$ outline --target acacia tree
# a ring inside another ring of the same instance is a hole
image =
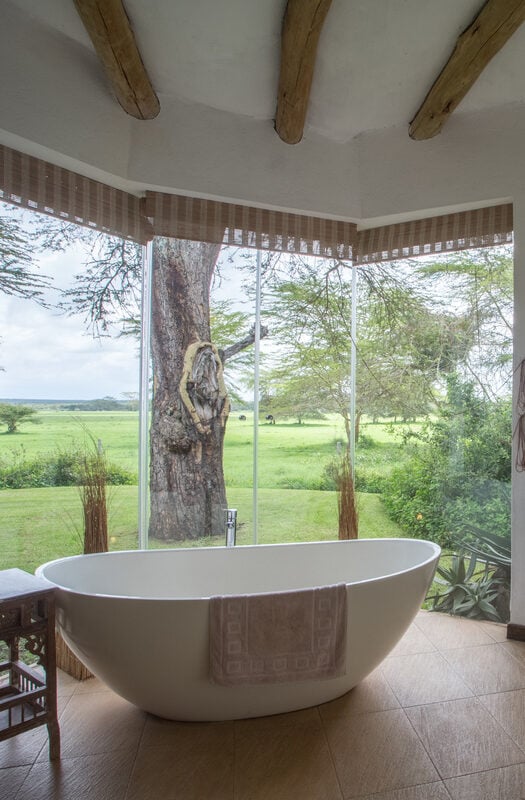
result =
[[[2,403],[0,406],[0,423],[7,425],[7,434],[13,434],[18,432],[19,425],[27,422],[38,423],[41,421],[35,418],[37,411],[33,408],[29,406]]]
[[[433,308],[423,293],[390,268],[375,266],[360,268],[360,290],[358,307],[356,439],[362,414],[387,416],[397,414],[407,418],[427,413],[435,397],[434,391],[440,376],[449,373],[472,346],[469,317]],[[267,377],[276,391],[271,401],[276,408],[286,400],[288,392],[308,398],[317,397],[317,409],[322,412],[334,412],[342,415],[348,440],[350,436],[351,283],[346,265],[335,262],[326,265],[324,272],[312,262],[294,257],[291,267],[282,274],[274,270],[271,276],[271,291],[266,313],[271,322],[272,333],[281,344]]]
[[[253,329],[233,343],[224,344],[245,320],[232,313],[223,326],[221,348],[211,340],[210,286],[222,246],[160,237],[153,242],[152,303],[152,338],[153,396],[150,438],[150,536],[165,540],[176,540],[216,535],[224,531],[224,510],[227,504],[222,463],[224,436],[230,405],[224,377],[224,364],[239,355],[255,341]],[[132,243],[99,236],[83,271],[65,297],[63,305],[68,310],[82,313],[98,332],[105,333],[116,310],[126,319],[128,332],[136,327],[136,307],[141,269],[140,250]],[[54,243],[60,246],[60,231]],[[222,317],[216,306],[215,317]]]
[[[151,433],[151,501],[150,534],[159,539],[194,538],[216,534],[223,530],[226,499],[222,462],[225,427],[229,412],[229,404],[223,376],[223,366],[217,349],[211,341],[210,322],[210,283],[221,246],[188,242],[158,237],[154,243],[154,262],[152,294],[152,355],[154,378],[154,396]]]
[[[464,380],[473,382],[477,389],[486,399],[496,400],[510,391],[512,371],[513,277],[513,255],[511,246],[501,246],[452,254],[443,259],[414,265],[415,275],[431,287],[434,298],[442,298],[442,303],[453,303],[456,308],[463,309],[463,315],[469,326],[465,333],[470,338],[470,346],[466,355],[461,361],[461,375]]]
[[[0,293],[27,299],[31,299],[45,305],[44,296],[44,291],[49,288],[51,282],[49,277],[38,272],[35,260],[35,255],[38,251],[38,244],[16,216],[9,215],[10,207],[3,205],[5,213],[0,216]]]

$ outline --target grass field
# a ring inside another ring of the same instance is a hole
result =
[[[41,453],[54,453],[58,451],[73,450],[83,446],[88,440],[90,433],[96,440],[100,439],[107,453],[109,460],[133,472],[137,471],[138,435],[138,414],[131,412],[83,412],[73,413],[57,411],[39,411],[37,418],[40,424],[28,423],[20,427],[20,431],[15,434],[0,433],[0,457],[8,457],[12,452],[19,453],[23,450],[29,457]]]
[[[344,441],[343,425],[335,418],[299,425],[291,423],[261,424],[259,428],[259,543],[310,541],[337,538],[337,500],[335,492],[317,490],[322,483],[326,464],[337,455],[337,441]],[[17,566],[29,570],[50,559],[81,552],[81,507],[77,489],[73,487],[6,490],[0,491],[0,568]],[[133,472],[137,470],[138,417],[132,412],[81,412],[73,414],[47,410],[38,414],[42,424],[25,426],[15,435],[0,434],[0,458],[9,459],[13,453],[32,455],[74,449],[82,445],[88,432],[102,441],[109,460]],[[252,483],[253,425],[251,417],[242,422],[233,413],[228,423],[224,460],[229,506],[238,508],[238,544],[252,543]],[[110,532],[112,549],[132,549],[137,547],[137,486],[117,486],[110,489]],[[399,449],[390,425],[363,425],[363,431],[374,443],[358,452],[357,464],[385,472],[400,459]],[[360,537],[400,536],[401,530],[387,518],[378,494],[358,493]],[[198,544],[224,544],[222,537],[212,540],[199,540]],[[152,540],[151,546],[161,546]]]

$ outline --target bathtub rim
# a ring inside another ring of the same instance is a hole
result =
[[[199,595],[188,597],[182,597],[175,595],[168,597],[161,597],[153,595],[114,594],[101,592],[89,592],[65,586],[49,579],[44,573],[45,569],[51,565],[86,559],[94,559],[111,556],[153,553],[201,551],[226,551],[233,548],[220,545],[194,548],[178,547],[156,549],[118,550],[87,554],[80,554],[53,559],[37,567],[34,574],[67,595],[74,596],[107,599],[123,601],[160,602],[183,602],[208,601],[215,595]],[[305,547],[312,545],[350,545],[356,542],[404,542],[425,544],[430,546],[431,552],[428,557],[405,569],[386,572],[385,574],[350,582],[345,582],[346,587],[382,581],[419,570],[435,560],[437,564],[443,548],[430,540],[405,537],[370,537],[350,540],[327,540],[307,542],[293,542],[241,545],[236,545],[235,550],[255,550],[263,548],[280,548]],[[280,594],[298,590],[284,589],[279,591],[257,592],[246,592],[242,595]],[[304,590],[316,588],[322,584],[304,586]]]

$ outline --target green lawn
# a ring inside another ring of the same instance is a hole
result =
[[[337,538],[337,499],[334,491],[318,491],[325,477],[325,466],[337,455],[337,441],[345,441],[341,422],[335,416],[325,420],[298,424],[282,422],[275,425],[261,423],[259,429],[259,543],[311,541]],[[0,491],[0,569],[15,566],[30,570],[50,559],[81,552],[81,508],[78,490],[72,486],[51,488],[7,490]],[[134,412],[69,412],[46,411],[38,413],[43,424],[25,426],[15,435],[0,434],[0,458],[9,459],[12,451],[33,455],[71,449],[83,445],[87,431],[102,442],[110,460],[134,472],[137,468],[138,417]],[[238,509],[238,544],[252,543],[252,489],[253,422],[251,414],[245,422],[233,413],[228,423],[224,459],[229,505]],[[112,549],[132,549],[137,547],[137,486],[115,486],[110,489],[110,545]],[[374,439],[374,444],[358,452],[357,465],[386,473],[399,459],[399,447],[389,425],[364,425],[362,431]],[[360,537],[401,536],[399,527],[387,518],[378,494],[358,493],[359,529]],[[198,544],[223,544],[222,536],[211,540],[199,540]],[[160,543],[152,541],[149,546],[158,547]]]
[[[48,560],[81,552],[81,507],[77,489],[72,487],[7,490],[1,491],[0,569],[16,567],[32,571],[40,564]],[[335,492],[263,489],[259,493],[259,543],[329,540],[337,538],[337,504]],[[137,486],[118,486],[112,488],[110,500],[110,550],[133,549],[137,547]],[[401,536],[399,528],[386,517],[378,495],[358,494],[360,535],[364,537]],[[252,493],[250,489],[232,489],[229,493],[229,502],[239,510],[238,544],[251,544],[253,540],[252,519]],[[222,536],[191,542],[183,542],[182,546],[225,544]],[[162,547],[162,543],[152,540],[149,546]]]
[[[54,453],[58,451],[73,450],[83,447],[85,443],[89,443],[89,433],[97,440],[101,440],[109,460],[133,472],[137,472],[138,434],[138,414],[133,412],[87,412],[39,411],[37,417],[39,424],[28,423],[21,426],[19,432],[15,434],[0,433],[0,457],[9,457],[11,453],[19,453],[23,450],[29,456],[44,453]]]

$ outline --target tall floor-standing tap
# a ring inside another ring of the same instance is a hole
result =
[[[236,542],[237,513],[237,509],[225,509],[226,519],[226,546],[229,547],[235,546]]]

